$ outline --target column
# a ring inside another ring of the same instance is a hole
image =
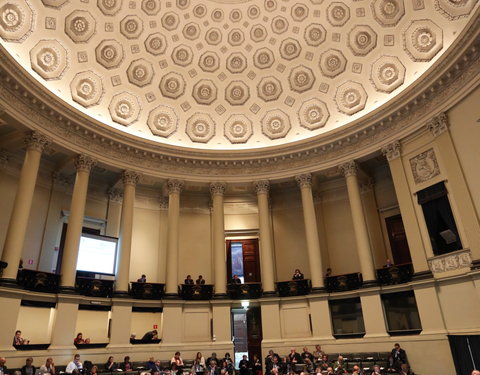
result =
[[[303,174],[295,177],[301,191],[302,202],[305,230],[310,268],[311,280],[313,289],[323,289],[324,287],[323,269],[320,251],[319,239],[317,229],[317,222],[315,212],[315,208],[312,193],[312,179],[311,174]]]
[[[108,199],[107,218],[106,222],[105,235],[113,237],[119,237],[119,231],[121,215],[121,210],[123,198],[123,192],[121,189],[113,188],[107,192]]]
[[[120,234],[117,258],[117,272],[115,286],[115,295],[121,295],[128,296],[129,275],[132,237],[133,219],[136,183],[138,183],[140,175],[133,171],[125,170],[122,175],[122,179],[124,186],[123,201],[121,213],[120,230]]]
[[[110,338],[108,348],[113,348],[117,347],[124,348],[130,345],[131,326],[132,314],[132,306],[130,301],[118,299],[113,301],[112,305],[111,318],[111,323]],[[140,335],[140,339],[143,333],[138,333]]]
[[[341,165],[339,167],[345,177],[347,186],[349,200],[350,204],[354,230],[362,275],[365,284],[369,284],[376,283],[375,269],[372,256],[368,234],[368,231],[363,211],[360,192],[357,175],[358,168],[354,160]]]
[[[226,267],[225,244],[224,213],[224,196],[226,185],[220,182],[212,182],[210,185],[210,191],[212,196],[213,206],[213,225],[212,229],[213,233],[214,272],[215,278],[215,296],[226,296],[226,282],[227,272]]]
[[[64,249],[63,254],[61,268],[61,281],[60,286],[63,291],[71,291],[74,289],[76,274],[76,267],[79,245],[82,231],[87,194],[89,177],[91,169],[97,162],[87,155],[78,155],[75,159],[74,164],[77,171],[75,181],[72,198]]]
[[[2,261],[9,264],[3,271],[1,282],[4,284],[16,284],[17,275],[19,262],[21,258],[34,192],[40,163],[41,155],[45,147],[49,144],[49,140],[44,136],[37,132],[32,132],[27,135],[25,141],[27,149],[18,184],[17,190],[4,245],[2,256]]]
[[[166,281],[166,296],[177,296],[178,280],[178,256],[179,236],[178,229],[179,225],[180,203],[180,193],[184,185],[184,181],[172,179],[167,181],[167,186],[169,194],[168,221],[167,242],[167,258]]]
[[[78,306],[80,302],[77,296],[62,295],[58,297],[52,333],[51,344],[50,349],[75,349],[71,337],[77,333],[75,332],[78,314]]]
[[[406,174],[403,165],[401,155],[401,145],[399,141],[395,141],[382,148],[382,152],[388,161],[395,189],[397,199],[404,226],[413,266],[417,277],[432,275],[428,266],[426,252],[415,208],[415,204],[413,196],[410,191]]]
[[[259,240],[261,259],[261,265],[262,283],[264,294],[275,294],[273,259],[272,242],[272,236],[269,217],[269,206],[268,197],[270,185],[268,180],[263,180],[255,182],[255,187],[258,201],[259,221]]]

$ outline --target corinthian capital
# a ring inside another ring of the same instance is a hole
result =
[[[226,184],[222,182],[213,182],[211,183],[210,184],[210,191],[212,196],[217,195],[224,195],[226,188]]]
[[[358,171],[358,167],[356,163],[353,160],[340,165],[339,164],[339,169],[345,177],[354,176],[356,176]]]
[[[167,187],[169,194],[176,193],[180,193],[184,186],[184,181],[176,179],[169,179],[167,182]]]
[[[391,161],[401,156],[401,145],[399,141],[397,140],[383,147],[382,148],[381,150],[383,154],[387,159],[389,161]]]
[[[295,176],[295,179],[299,187],[302,188],[306,187],[311,188],[312,184],[312,177],[310,173],[305,173],[307,174],[303,174]]]
[[[78,154],[74,161],[74,165],[77,171],[83,171],[90,172],[93,167],[97,164],[97,161],[89,156],[82,154],[79,155]]]
[[[134,171],[128,170],[124,170],[122,174],[122,180],[125,186],[126,185],[131,185],[136,186],[140,178],[140,174]]]
[[[110,201],[118,203],[121,203],[123,199],[123,191],[119,189],[114,188],[107,190],[108,197]]]
[[[50,142],[49,138],[48,138],[42,134],[36,131],[30,131],[32,132],[27,132],[25,139],[25,143],[27,147],[28,150],[35,150],[41,152],[43,152],[46,147],[50,144]]]
[[[442,112],[438,115],[434,117],[429,121],[427,123],[427,128],[432,134],[435,137],[439,136],[439,135],[448,130],[448,118],[446,114]]]
[[[264,194],[268,194],[270,188],[270,184],[268,180],[258,180],[260,181],[255,181],[254,184],[256,193],[259,194],[263,193]]]

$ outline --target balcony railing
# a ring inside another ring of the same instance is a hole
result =
[[[325,287],[328,293],[334,292],[338,292],[350,290],[359,289],[362,285],[363,281],[361,273],[353,273],[349,274],[339,275],[334,276],[330,276],[325,278]]]
[[[203,284],[205,285],[199,285],[193,284],[195,285],[182,284],[179,288],[179,293],[180,297],[186,300],[207,300],[212,299],[213,295],[213,285]]]
[[[228,294],[230,298],[235,299],[256,299],[262,297],[262,284],[255,282],[249,282],[251,283],[233,284],[228,284]]]
[[[279,282],[277,282],[277,287],[278,293],[280,297],[293,296],[297,296],[306,295],[310,293],[311,287],[311,279],[304,279],[302,280],[294,280]]]
[[[113,287],[114,281],[112,280],[95,279],[82,277],[76,277],[76,283],[75,288],[76,292],[82,295],[97,297],[104,297],[108,298],[113,296]]]
[[[17,278],[18,284],[27,290],[48,293],[57,293],[59,285],[60,275],[52,273],[26,269],[21,269],[18,273]]]
[[[380,285],[391,285],[405,283],[412,281],[413,271],[413,265],[410,263],[406,263],[408,264],[393,265],[387,268],[377,269],[376,271],[377,275],[377,279]]]
[[[130,288],[130,295],[134,298],[139,299],[158,300],[162,299],[164,292],[164,288],[165,284],[155,283],[148,283],[132,282]]]

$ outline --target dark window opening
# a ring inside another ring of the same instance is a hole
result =
[[[361,302],[359,297],[353,298],[338,300],[333,300],[329,301],[333,330],[333,336],[336,338],[348,338],[363,337],[365,334],[365,329],[362,310]]]
[[[405,292],[401,292],[385,294],[382,294],[381,299],[382,299],[384,311],[387,323],[387,330],[390,335],[398,335],[419,334],[422,330],[420,319],[418,312],[415,296],[413,291],[407,291]]]

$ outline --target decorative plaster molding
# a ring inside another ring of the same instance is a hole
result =
[[[352,160],[338,166],[339,169],[342,173],[344,177],[355,176],[357,175],[358,171],[358,167],[355,161]]]
[[[305,174],[295,176],[295,179],[297,183],[300,188],[310,188],[311,190],[312,184],[312,175],[309,173]]]
[[[397,140],[393,142],[384,146],[381,150],[383,154],[387,159],[389,162],[400,157],[401,155],[401,146],[400,141]]]
[[[31,131],[33,132],[27,132],[26,138],[25,139],[25,143],[27,147],[28,150],[35,150],[41,152],[43,152],[50,142],[50,139],[42,134],[36,131]]]
[[[428,130],[429,130],[434,137],[436,137],[445,132],[448,130],[448,126],[449,124],[447,114],[443,112],[438,115],[434,117],[429,121],[428,121],[426,125]]]
[[[268,194],[270,189],[270,182],[267,180],[260,180],[254,182],[255,190],[257,194]]]
[[[136,186],[140,179],[141,175],[138,173],[134,171],[129,170],[125,170],[122,174],[122,180],[124,185],[131,185]]]
[[[168,210],[169,202],[168,196],[166,197],[163,196],[159,198],[160,209],[163,210]]]
[[[173,179],[169,179],[167,182],[167,187],[169,194],[180,194],[184,186],[184,182],[183,180]]]
[[[116,203],[122,203],[123,199],[123,191],[119,189],[115,188],[111,188],[113,189],[109,189],[107,193],[109,200]]]
[[[225,192],[226,188],[226,184],[222,182],[213,182],[211,183],[210,184],[210,191],[212,196],[217,195],[219,195],[223,196]]]
[[[84,154],[81,154],[76,157],[74,161],[74,165],[77,171],[85,171],[89,173],[93,167],[97,164],[97,161],[89,156]]]
[[[429,267],[432,273],[436,274],[463,269],[471,270],[470,269],[472,262],[471,251],[468,249],[464,249],[442,255],[433,257],[428,259]]]
[[[435,177],[441,173],[439,167],[434,150],[430,149],[410,159],[411,168],[415,183],[417,184],[425,182]]]

